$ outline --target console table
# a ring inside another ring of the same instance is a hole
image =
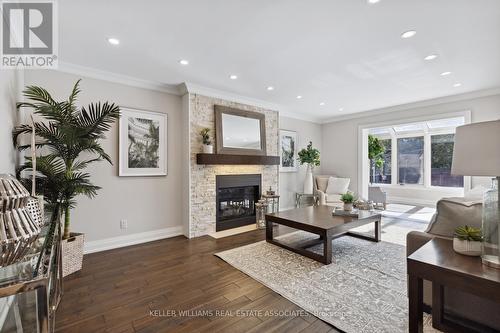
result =
[[[452,241],[447,239],[435,238],[424,245],[407,258],[407,267],[409,282],[409,333],[423,332],[423,280],[432,281],[432,324],[434,328],[447,332],[466,332],[470,330],[446,319],[444,311],[444,287],[463,291],[498,302],[500,302],[500,270],[483,265],[479,257],[470,257],[453,252]]]

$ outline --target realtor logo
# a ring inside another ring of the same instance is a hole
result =
[[[57,32],[55,2],[51,1],[26,2],[2,1],[2,37],[1,68],[57,68]]]

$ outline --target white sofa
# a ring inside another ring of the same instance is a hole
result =
[[[316,175],[314,178],[314,192],[318,199],[318,204],[321,205],[338,206],[342,206],[343,202],[340,199],[342,194],[327,194],[326,192],[328,184],[329,177],[337,177],[333,175]]]

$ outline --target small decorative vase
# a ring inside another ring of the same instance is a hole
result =
[[[304,184],[303,193],[306,194],[313,194],[313,177],[312,170],[311,166],[308,166],[307,169],[305,177]]]
[[[349,212],[353,210],[353,203],[344,203],[344,209],[343,207],[344,211],[345,211]]]
[[[208,154],[213,154],[213,145],[205,145],[204,143],[203,148],[203,153]]]
[[[470,256],[480,256],[481,254],[481,242],[477,241],[462,240],[458,238],[454,237],[453,240],[453,248],[455,252],[465,255]]]

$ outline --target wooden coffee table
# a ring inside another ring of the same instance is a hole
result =
[[[333,207],[327,206],[314,206],[310,207],[298,208],[266,215],[266,242],[273,244],[315,260],[325,264],[330,264],[332,261],[332,240],[338,237],[346,235],[352,236],[378,242],[381,240],[381,230],[380,226],[381,216],[378,212],[365,211],[361,211],[358,218],[343,216],[332,216]],[[274,238],[273,233],[273,225],[274,223],[305,231],[319,235],[319,238],[305,242],[294,244],[285,244]],[[363,234],[353,232],[350,230],[371,223],[375,223],[375,233],[374,237]],[[306,250],[310,247],[322,243],[324,247],[322,255]]]

